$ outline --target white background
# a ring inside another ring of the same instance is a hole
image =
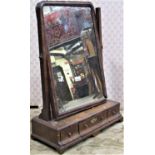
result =
[[[126,0],[124,4],[124,96],[125,122],[124,120],[125,128],[125,155],[150,155],[155,154],[155,148],[154,150],[155,142],[154,143],[155,136],[155,94],[155,75],[154,71],[155,61],[155,16],[155,8],[154,10],[155,2],[150,0],[132,0],[128,1]],[[1,103],[0,112],[0,121],[1,125],[0,130],[0,141],[1,145],[0,154],[11,155],[9,154],[21,155],[25,155],[29,154],[30,136],[29,114],[30,90],[30,5],[29,1],[21,0],[15,0],[13,1],[5,1],[1,2],[0,17],[1,21],[0,28],[0,46],[1,50],[0,59],[0,99]]]

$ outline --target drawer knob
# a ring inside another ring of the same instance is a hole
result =
[[[87,124],[83,124],[85,125],[83,126],[87,128],[89,126]]]
[[[70,131],[68,134],[69,137],[73,135],[72,134]]]
[[[97,120],[97,118],[93,118],[91,121],[92,124],[96,122]]]
[[[112,113],[115,114],[118,112],[114,110]]]

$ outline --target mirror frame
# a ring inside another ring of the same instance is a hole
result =
[[[99,36],[101,36],[99,28],[100,26],[97,27],[96,23],[98,19],[96,19],[96,17],[94,7],[91,2],[79,2],[73,1],[75,2],[69,1],[70,2],[62,1],[42,1],[37,4],[36,9],[37,18],[38,26],[38,30],[39,48],[41,73],[42,88],[43,104],[43,108],[40,117],[41,118],[45,120],[51,120],[53,119],[58,120],[76,113],[93,107],[104,103],[106,101],[107,95],[103,66],[102,57],[102,46],[99,39]],[[102,101],[96,102],[89,104],[78,107],[62,113],[59,113],[58,104],[56,101],[56,92],[54,89],[54,85],[53,81],[54,81],[50,59],[50,55],[49,53],[45,35],[44,17],[43,12],[43,7],[45,6],[65,6],[90,7],[91,9],[92,21],[93,21],[95,37],[96,37],[97,51],[97,55],[99,62],[102,78],[103,96],[106,98]]]

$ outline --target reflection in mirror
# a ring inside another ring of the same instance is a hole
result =
[[[54,6],[44,6],[43,12],[44,14],[44,18],[46,37],[48,47],[50,55],[50,57],[54,79],[54,86],[56,93],[56,98],[58,105],[59,113],[66,112],[73,109],[90,104],[98,102],[104,99],[103,93],[103,89],[101,79],[101,73],[98,60],[97,53],[97,45],[94,31],[92,18],[91,13],[91,9],[88,7],[72,7],[64,6],[66,7]]]

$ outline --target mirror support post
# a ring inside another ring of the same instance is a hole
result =
[[[97,29],[99,37],[99,39],[101,46],[101,54],[103,60],[103,58],[103,49],[102,34],[102,29],[101,14],[101,9],[102,8],[98,7],[94,10],[96,10],[96,21]],[[107,92],[106,88],[105,77],[103,82],[104,86],[104,95],[106,99],[107,97]],[[102,61],[101,65],[102,63],[102,68],[104,66],[103,63],[103,61]],[[104,70],[103,73],[104,75]]]
[[[38,38],[39,40],[39,56],[40,60],[41,74],[42,90],[43,106],[41,114],[39,115],[39,119],[40,118],[47,121],[51,120],[51,113],[50,106],[49,102],[50,104],[49,91],[49,83],[47,65],[47,57],[46,53],[47,51],[45,50],[48,50],[44,48],[46,43],[45,42],[45,34],[42,32],[44,32],[43,15],[41,9],[40,11],[40,7],[37,6],[36,8],[36,12],[38,21],[38,33],[40,37]]]
[[[97,28],[99,36],[99,38],[101,45],[101,46],[103,50],[102,37],[102,29],[101,16],[101,9],[102,8],[98,7],[96,9],[96,18]]]

